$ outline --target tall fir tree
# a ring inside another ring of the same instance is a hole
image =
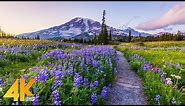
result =
[[[108,44],[108,33],[107,28],[105,22],[105,14],[106,14],[104,9],[103,14],[102,22],[101,33],[99,35],[98,39],[98,43],[101,44]]]
[[[103,40],[104,44],[108,44],[109,42],[108,34],[107,27],[105,24],[105,28],[104,39]]]
[[[179,41],[183,40],[183,36],[181,32],[179,30],[176,35],[176,40]]]

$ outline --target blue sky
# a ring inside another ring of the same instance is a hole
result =
[[[97,2],[99,1],[93,2],[84,2],[80,1],[76,2],[48,2],[35,2],[0,2],[0,13],[4,15],[0,15],[0,25],[4,31],[17,34],[27,32],[37,31],[38,30],[48,28],[53,26],[60,25],[76,17],[90,18],[97,21],[101,22],[102,16],[102,12],[105,8],[106,12],[106,22],[107,24],[116,28],[122,28],[131,27],[135,28],[140,31],[143,31],[151,33],[156,33],[162,31],[166,31],[163,29],[172,29],[168,32],[175,32],[179,30],[185,31],[183,28],[184,26],[185,17],[181,17],[177,14],[176,20],[174,19],[167,19],[163,17],[166,13],[170,17],[167,13],[171,10],[176,6],[185,2],[153,2],[155,1],[149,2],[132,2],[123,2],[119,1],[115,2],[112,1],[108,2]],[[182,5],[177,11],[184,13],[184,9],[185,5]],[[150,24],[151,28],[145,28]],[[169,22],[163,21],[165,20],[172,20]],[[157,26],[156,23],[162,24]],[[169,13],[172,14],[174,13]]]

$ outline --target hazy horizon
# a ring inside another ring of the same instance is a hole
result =
[[[50,2],[37,2],[0,2],[0,13],[4,15],[0,15],[0,25],[3,31],[16,34],[26,33],[36,31],[63,24],[76,17],[89,18],[101,22],[102,16],[102,11],[106,9],[106,24],[113,27],[118,28],[122,28],[131,27],[139,31],[151,33],[164,32],[171,32],[173,33],[179,30],[185,33],[185,29],[183,29],[185,22],[185,2],[127,2],[97,2],[99,1],[93,2]]]

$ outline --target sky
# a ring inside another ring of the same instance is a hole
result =
[[[101,1],[92,2],[88,1],[76,1],[78,2],[70,1],[72,2],[62,1],[64,2],[59,1],[51,2],[52,1],[38,2],[34,1],[24,2],[7,2],[3,1],[5,2],[0,2],[0,25],[2,30],[6,32],[17,34],[26,33],[36,31],[63,24],[67,22],[76,17],[80,17],[89,18],[101,22],[103,10],[106,10],[106,24],[113,27],[118,28],[124,29],[128,27],[131,27],[139,31],[144,32],[152,33],[165,32],[170,32],[175,33],[179,30],[185,32],[185,2],[179,2],[181,1],[175,2],[176,1],[171,2],[163,1],[142,1],[138,2],[134,1],[131,2],[121,1],[114,2],[114,1],[105,2]]]

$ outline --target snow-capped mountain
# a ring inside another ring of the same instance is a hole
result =
[[[124,33],[128,35],[129,34],[129,30],[131,30],[132,37],[133,36],[139,36],[139,34],[142,36],[147,36],[151,35],[151,34],[143,32],[141,32],[137,31],[130,27],[128,27],[128,28],[123,30]]]
[[[21,38],[35,38],[39,36],[40,39],[46,39],[63,38],[85,38],[83,37],[88,38],[95,35],[95,34],[98,35],[100,33],[101,29],[101,23],[97,21],[91,20],[93,19],[77,17],[64,24],[57,26],[52,27],[47,29],[45,29],[38,31],[29,33],[25,33],[17,35],[16,36],[16,37]],[[132,36],[139,36],[139,33],[141,33],[142,36],[147,36],[151,34],[145,33],[143,32],[139,32],[129,27],[129,28],[123,30],[114,28],[113,27],[107,26],[108,31],[109,31],[111,27],[113,35],[128,35],[129,31],[130,30],[131,30]]]
[[[152,35],[155,36],[159,36],[163,34],[171,34],[173,33],[165,32],[159,32],[155,34]]]

